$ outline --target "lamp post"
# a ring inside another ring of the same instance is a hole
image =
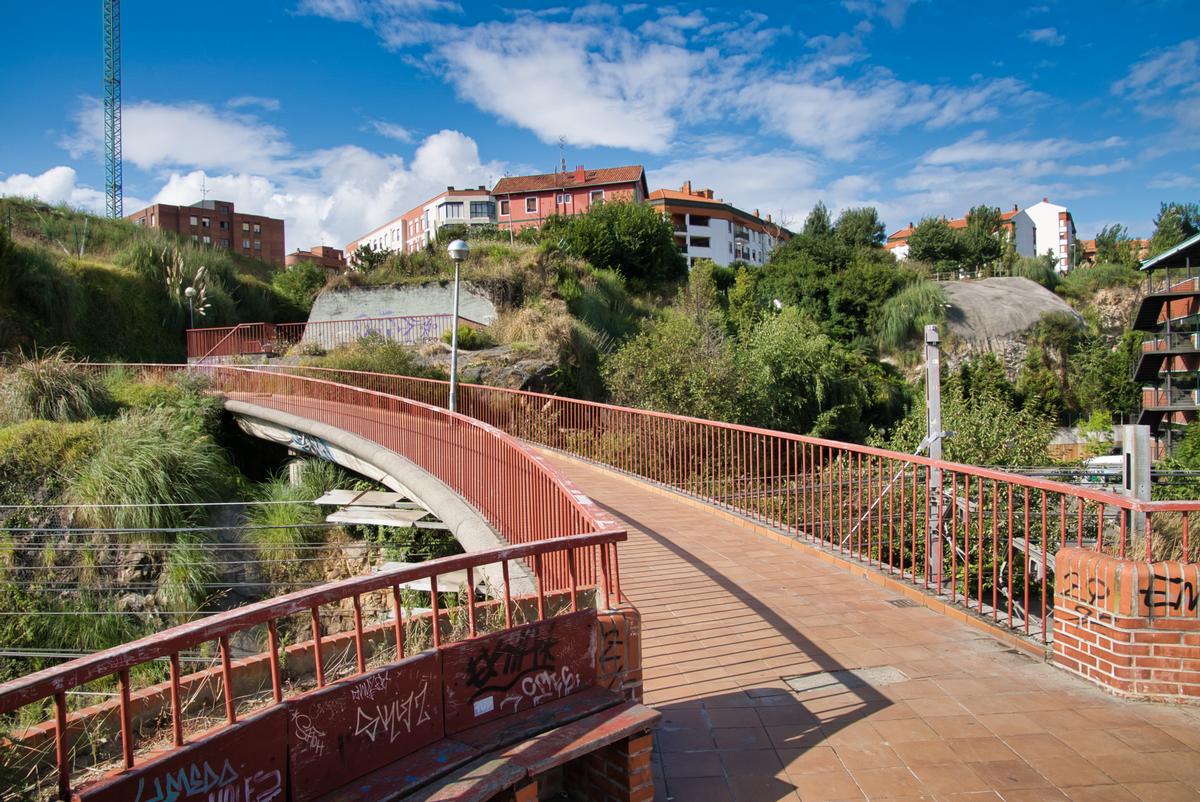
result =
[[[450,385],[449,394],[449,411],[456,412],[458,348],[459,294],[461,265],[468,255],[469,247],[466,241],[456,239],[450,243],[447,250],[455,266],[454,278],[451,353]]]
[[[184,293],[188,301],[189,313],[189,328],[194,328],[194,319],[193,300],[197,292],[194,287],[190,286],[185,288]]]

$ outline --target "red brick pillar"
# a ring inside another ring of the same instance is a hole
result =
[[[1053,659],[1057,665],[1123,695],[1200,703],[1200,566],[1194,563],[1170,562],[1147,563],[1115,558],[1086,549],[1064,548],[1056,556]]]
[[[640,613],[631,605],[626,602],[613,611],[599,611],[596,633],[597,684],[619,693],[628,700],[641,702],[643,686],[640,641]]]

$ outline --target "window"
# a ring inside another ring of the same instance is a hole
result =
[[[202,218],[202,227],[206,228],[210,227],[210,218],[204,217],[206,218]]]
[[[245,232],[249,232],[250,229],[249,224],[250,223],[244,222],[242,224],[242,231]]]
[[[567,205],[571,204],[572,200],[572,196],[566,193],[562,193],[557,195],[556,200],[557,205]]]
[[[690,246],[698,248],[710,248],[710,237],[690,237]]]
[[[227,230],[228,228],[228,222],[224,220],[220,220],[222,221],[219,221],[219,229],[223,230]]]
[[[449,202],[442,205],[444,219],[461,219],[463,215],[463,202]]]
[[[253,225],[253,233],[258,234],[262,233],[261,232],[261,225],[257,223]]]
[[[601,190],[594,190],[590,191],[589,196],[589,203],[603,202],[604,198],[604,192],[601,188]]]
[[[144,226],[146,222],[146,218],[138,218],[135,222],[136,224],[140,226]]]
[[[473,218],[482,217],[490,219],[494,218],[495,214],[495,204],[487,201],[480,202],[474,201],[470,203],[470,216]]]
[[[225,248],[229,248],[230,244],[230,240],[226,239],[221,239],[219,243],[221,247]]]
[[[690,226],[707,227],[709,226],[710,218],[705,216],[698,216],[692,215],[690,218]]]
[[[242,241],[242,245],[243,249],[250,249],[251,243],[249,239],[245,238]]]
[[[508,216],[510,213],[510,200],[501,200],[499,203],[499,209],[500,215],[504,216]]]
[[[156,217],[154,213],[150,213],[150,224],[151,226],[155,226],[156,222]]]
[[[197,226],[198,224],[198,218],[195,216],[190,216],[190,225],[193,226]]]
[[[193,243],[197,243],[199,239],[197,235],[194,234],[190,236]]]
[[[261,250],[261,241],[259,240],[255,240],[254,243],[254,249],[257,250]]]
[[[206,235],[202,237],[202,242],[207,245],[211,243],[211,237],[207,235]]]
[[[525,209],[526,213],[537,213],[538,209],[538,199],[535,197],[529,197],[525,199]]]

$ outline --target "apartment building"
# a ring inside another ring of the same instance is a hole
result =
[[[195,244],[226,249],[281,266],[285,264],[285,225],[283,220],[262,215],[238,212],[232,202],[216,200],[204,200],[191,205],[183,206],[153,204],[126,217],[136,224],[174,232],[191,240]]]
[[[316,246],[307,251],[299,249],[285,256],[285,268],[289,269],[301,263],[313,263],[323,268],[329,273],[335,274],[341,272],[345,266],[345,253],[340,249],[324,246]]]
[[[741,210],[714,196],[713,189],[694,189],[688,180],[679,190],[660,189],[650,193],[648,203],[673,222],[676,243],[687,259],[690,268],[696,259],[705,258],[724,266],[736,261],[762,266],[776,246],[791,238],[791,232],[773,220],[769,214],[763,219],[757,209],[752,213]]]
[[[1137,423],[1149,426],[1152,434],[1166,451],[1171,450],[1188,425],[1200,418],[1200,235],[1196,235],[1181,244],[1142,263],[1140,268],[1146,275],[1145,293],[1135,314],[1132,329],[1144,332],[1142,352],[1134,371],[1134,379],[1142,385],[1142,407]]]
[[[1077,253],[1076,232],[1072,216],[1066,207],[1049,202],[1046,197],[1039,202],[1023,210],[1014,204],[1013,209],[1001,213],[1001,227],[1014,242],[1017,254],[1030,257],[1052,253],[1059,272],[1065,272],[1075,265]],[[911,221],[908,226],[889,235],[884,247],[889,250],[900,260],[908,259],[909,254],[909,239],[915,227]],[[961,229],[967,226],[966,216],[946,221],[953,229]]]
[[[575,170],[536,175],[504,177],[493,187],[491,194],[497,205],[497,220],[500,228],[517,232],[529,227],[539,227],[548,219],[555,216],[582,214],[594,203],[620,201],[644,202],[649,195],[644,168],[640,165],[588,170],[580,164]]]
[[[471,226],[496,224],[495,202],[484,186],[473,189],[457,189],[450,185],[447,189],[349,243],[344,250],[352,255],[359,246],[368,245],[375,250],[390,250],[413,253],[422,249],[435,241],[439,229],[446,225],[459,224]]]

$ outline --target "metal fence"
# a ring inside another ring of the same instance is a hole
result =
[[[1061,547],[1073,544],[1129,559],[1197,559],[1190,538],[1190,513],[1200,510],[1200,501],[1144,502],[1105,491],[997,469],[948,462],[861,445],[535,393],[474,385],[460,385],[459,411],[528,442],[559,450],[659,484],[860,562],[1046,643],[1052,638],[1054,554]],[[447,383],[434,380],[312,368],[279,368],[294,375],[320,376],[441,407],[446,403]]]

